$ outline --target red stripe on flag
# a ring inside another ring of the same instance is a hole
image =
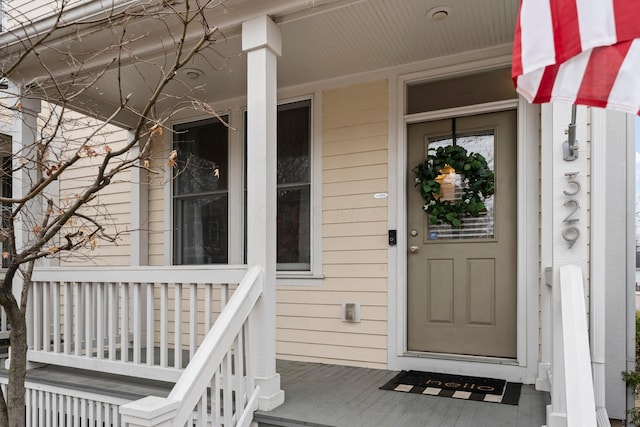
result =
[[[577,9],[576,0],[550,0],[556,59],[556,64],[560,64],[572,57],[578,54],[582,51]]]
[[[532,102],[537,103],[543,103],[550,102],[551,97],[557,74],[560,66],[558,65],[552,65],[545,68],[542,78],[538,86],[538,90]]]
[[[636,0],[613,0],[613,4],[617,37],[617,42],[627,41],[636,38],[640,38],[640,24],[637,23],[640,18],[640,1]]]
[[[606,107],[608,102],[608,98],[621,66],[631,45],[631,41],[609,46],[594,48],[590,56],[575,102],[578,104],[585,104],[600,107]]]
[[[522,34],[520,25],[521,7],[518,14],[518,15],[514,37],[514,43],[512,61],[512,78],[515,86],[517,86],[517,77],[523,73],[522,58],[522,47],[521,36]]]

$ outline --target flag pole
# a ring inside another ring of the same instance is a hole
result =
[[[571,121],[568,127],[568,140],[563,143],[563,159],[566,161],[572,161],[578,159],[578,146],[576,140],[576,111],[577,107],[574,103],[572,106]]]

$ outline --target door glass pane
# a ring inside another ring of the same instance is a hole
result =
[[[177,247],[174,253],[177,258],[174,264],[208,264],[227,263],[227,207],[228,203],[226,195],[183,199],[176,199],[174,209],[176,230],[174,243]]]
[[[462,225],[459,229],[447,224],[435,224],[428,223],[428,240],[471,239],[490,239],[494,237],[494,196],[492,195],[483,200],[487,209],[486,213],[476,217],[469,216],[462,219]],[[490,130],[456,136],[456,144],[466,149],[468,154],[473,153],[479,153],[485,158],[490,169],[495,172],[494,165],[494,130]],[[454,199],[463,194],[464,182],[464,175],[456,171],[451,170],[451,177],[449,186],[444,181],[441,185],[442,197]],[[439,138],[427,138],[425,156],[428,150],[444,146],[453,145],[452,137],[441,137]],[[425,215],[426,221],[429,222],[428,215]]]

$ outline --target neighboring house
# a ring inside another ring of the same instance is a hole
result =
[[[173,148],[178,148],[177,164],[190,166],[175,179],[134,177],[108,198],[118,222],[134,230],[122,245],[106,248],[96,263],[127,273],[127,266],[157,266],[148,282],[172,281],[169,266],[198,265],[202,267],[175,268],[184,284],[205,283],[225,266],[262,265],[264,244],[274,243],[274,233],[259,225],[263,211],[277,212],[277,274],[265,273],[263,311],[276,313],[275,336],[267,328],[259,345],[267,362],[258,362],[258,376],[272,393],[261,396],[261,407],[268,409],[281,401],[270,352],[283,359],[396,370],[410,369],[496,377],[533,385],[551,392],[550,372],[557,363],[551,347],[559,331],[551,289],[560,287],[560,266],[574,264],[581,268],[590,324],[591,352],[598,412],[622,420],[632,401],[619,373],[633,367],[634,194],[633,117],[584,107],[577,111],[578,159],[563,161],[564,132],[572,116],[569,105],[530,105],[515,93],[510,77],[511,51],[518,2],[502,0],[452,1],[436,9],[436,3],[416,0],[312,1],[305,0],[227,1],[223,12],[212,11],[210,19],[229,34],[210,58],[195,59],[189,71],[193,88],[205,85],[207,101],[216,107],[230,127],[213,118],[183,114],[168,126],[179,132],[156,142],[154,162],[162,162]],[[449,145],[452,141],[484,154],[496,176],[496,190],[488,215],[474,229],[430,225],[412,173],[430,144]],[[277,199],[259,200],[253,190],[265,181],[258,162],[250,156],[262,143],[261,130],[273,131],[276,121],[267,121],[264,130],[253,126],[250,117],[263,117],[259,106],[276,99],[247,91],[246,78],[276,89],[275,70],[247,67],[247,56],[264,48],[277,62],[277,133],[271,143],[277,147]],[[198,306],[201,313],[180,336],[158,326],[132,332],[169,347],[195,348],[195,335],[202,336],[212,320],[203,299]],[[96,368],[78,352],[51,349],[36,337],[30,360]],[[124,74],[128,88],[143,87],[146,62],[164,55],[156,34],[139,47],[146,59]],[[109,73],[78,104],[92,106],[83,113],[107,112],[115,100]],[[136,294],[159,314],[173,298],[164,299],[163,288],[151,294]],[[26,64],[18,76],[17,86],[36,77],[39,71]],[[74,330],[74,334],[98,340],[104,330]],[[60,269],[59,281],[81,281],[69,269]],[[252,45],[242,45],[242,35],[253,35],[266,41]],[[122,114],[117,121],[125,130],[136,118]],[[129,280],[139,282],[145,270],[137,268]],[[85,292],[86,301],[108,296]],[[14,131],[1,132],[19,141],[21,136]],[[103,362],[106,373],[120,369]],[[133,103],[146,94],[133,91]],[[61,182],[60,198],[70,183]],[[99,44],[99,36],[85,42]],[[135,376],[136,367],[124,369]]]

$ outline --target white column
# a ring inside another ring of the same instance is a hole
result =
[[[135,167],[131,169],[131,199],[130,250],[130,265],[135,266],[145,266],[149,264],[148,253],[149,218],[148,217],[148,174],[146,170]],[[140,147],[137,143],[132,149],[132,156],[138,156]],[[133,137],[133,133],[129,130],[128,134],[129,142]]]
[[[560,284],[560,267],[570,264],[580,267],[583,273],[583,284],[587,284],[589,255],[587,188],[588,158],[586,139],[586,108],[580,106],[577,111],[576,126],[576,138],[578,145],[578,159],[571,161],[563,160],[563,142],[568,139],[565,132],[571,120],[571,105],[558,103],[543,106],[542,134],[551,139],[543,139],[542,175],[551,175],[552,194],[546,206],[551,209],[551,230],[543,230],[543,237],[548,240],[551,231],[549,246],[551,251],[552,269],[551,273],[552,295],[552,351],[551,362],[552,376],[551,405],[548,411],[548,427],[566,427],[566,402],[564,394],[564,353],[560,330],[561,325],[559,288]]]
[[[14,108],[12,139],[12,165],[14,172],[12,182],[12,198],[20,198],[26,196],[33,185],[37,182],[40,172],[34,162],[24,161],[27,159],[36,157],[36,143],[38,139],[37,124],[37,117],[41,110],[41,100],[24,96],[23,89],[10,83],[9,91],[13,93],[15,97],[7,100],[7,104]],[[37,197],[26,203],[20,214],[16,219],[14,224],[16,237],[16,248],[19,253],[33,236],[33,226],[42,220],[42,197]],[[13,280],[13,293],[16,299],[20,303],[23,284],[22,276],[18,273]],[[28,327],[27,343],[31,347],[33,338],[33,331]],[[29,304],[26,315],[28,321],[33,314]]]
[[[281,53],[281,36],[279,28],[269,17],[263,16],[243,23],[242,30],[243,51],[247,53],[247,238],[247,264],[260,265],[263,269],[264,290],[251,317],[251,343],[253,364],[257,383],[260,387],[259,409],[270,410],[284,402],[284,393],[280,387],[280,379],[275,369],[276,339],[276,289],[276,195],[277,115],[277,58]]]

